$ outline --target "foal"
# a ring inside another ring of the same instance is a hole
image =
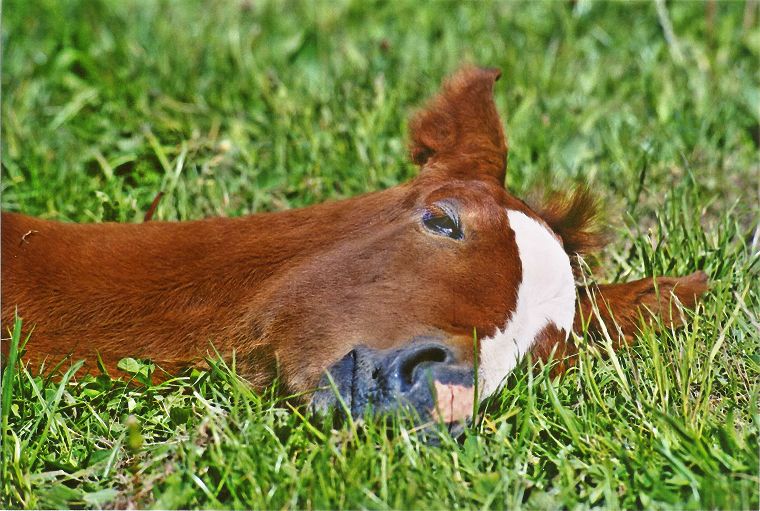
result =
[[[94,370],[97,353],[111,372],[123,356],[149,358],[169,373],[202,363],[212,344],[225,358],[235,354],[239,373],[256,387],[268,385],[278,373],[287,392],[300,393],[324,385],[312,398],[315,407],[336,406],[335,389],[355,416],[368,409],[387,411],[406,403],[421,414],[450,421],[464,417],[474,400],[493,393],[526,352],[547,360],[553,351],[567,366],[577,351],[569,334],[585,325],[593,332],[604,329],[627,340],[637,331],[640,317],[661,316],[667,325],[678,321],[670,308],[674,299],[689,307],[706,288],[706,276],[699,272],[683,278],[649,278],[627,283],[576,288],[575,257],[602,247],[596,223],[597,203],[585,190],[555,198],[541,208],[532,208],[505,190],[507,144],[491,93],[499,71],[466,67],[449,80],[435,99],[411,120],[411,158],[421,169],[416,179],[383,191],[301,209],[235,218],[216,218],[187,222],[73,224],[42,220],[14,213],[2,214],[2,319],[7,326],[17,311],[33,332],[25,354],[31,363],[56,362],[66,356],[87,360],[86,370]],[[474,334],[477,339],[479,374],[474,373]],[[472,395],[476,377],[482,395]],[[598,306],[598,314],[592,314],[592,293]],[[323,387],[331,378],[336,389]]]

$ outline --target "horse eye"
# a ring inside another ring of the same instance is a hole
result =
[[[463,239],[463,232],[455,215],[443,211],[439,212],[425,211],[422,220],[424,226],[431,232],[457,240]]]

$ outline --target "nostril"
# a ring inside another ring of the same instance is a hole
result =
[[[451,352],[445,346],[429,345],[417,349],[410,353],[406,359],[402,361],[400,368],[400,375],[404,383],[408,385],[412,385],[418,377],[419,370],[436,363],[448,362],[451,357]]]

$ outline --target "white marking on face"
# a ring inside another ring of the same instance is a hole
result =
[[[518,211],[508,209],[507,214],[510,226],[513,231],[522,267],[522,279],[519,285],[515,310],[506,320],[505,326],[492,337],[482,339],[479,363],[481,398],[487,397],[499,388],[500,384],[514,368],[522,356],[532,347],[538,334],[551,322],[559,329],[564,329],[567,337],[571,331],[575,313],[575,285],[569,258],[561,244],[545,225]]]

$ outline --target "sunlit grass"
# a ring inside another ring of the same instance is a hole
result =
[[[527,3],[191,2],[12,0],[3,4],[2,117],[2,209],[69,221],[140,222],[158,191],[165,192],[154,217],[167,220],[241,214],[303,206],[391,186],[416,174],[406,157],[406,117],[464,60],[502,68],[495,96],[510,138],[508,185],[517,194],[586,181],[605,199],[613,235],[595,270],[601,281],[706,271],[712,288],[695,311],[684,311],[687,326],[677,330],[644,328],[634,344],[611,357],[604,339],[583,349],[577,365],[559,380],[521,365],[460,439],[435,430],[421,434],[403,417],[389,423],[366,421],[337,426],[328,418],[311,417],[278,394],[276,385],[261,395],[252,392],[224,362],[156,384],[149,382],[150,364],[125,360],[135,382],[79,374],[77,361],[65,361],[50,379],[10,355],[2,367],[2,507],[310,508],[445,509],[460,507],[757,508],[760,356],[760,290],[758,182],[760,32],[742,2],[717,2],[712,19],[703,3],[685,2],[665,5],[677,42],[667,41],[653,3]],[[3,341],[13,350],[30,332],[3,324]]]

